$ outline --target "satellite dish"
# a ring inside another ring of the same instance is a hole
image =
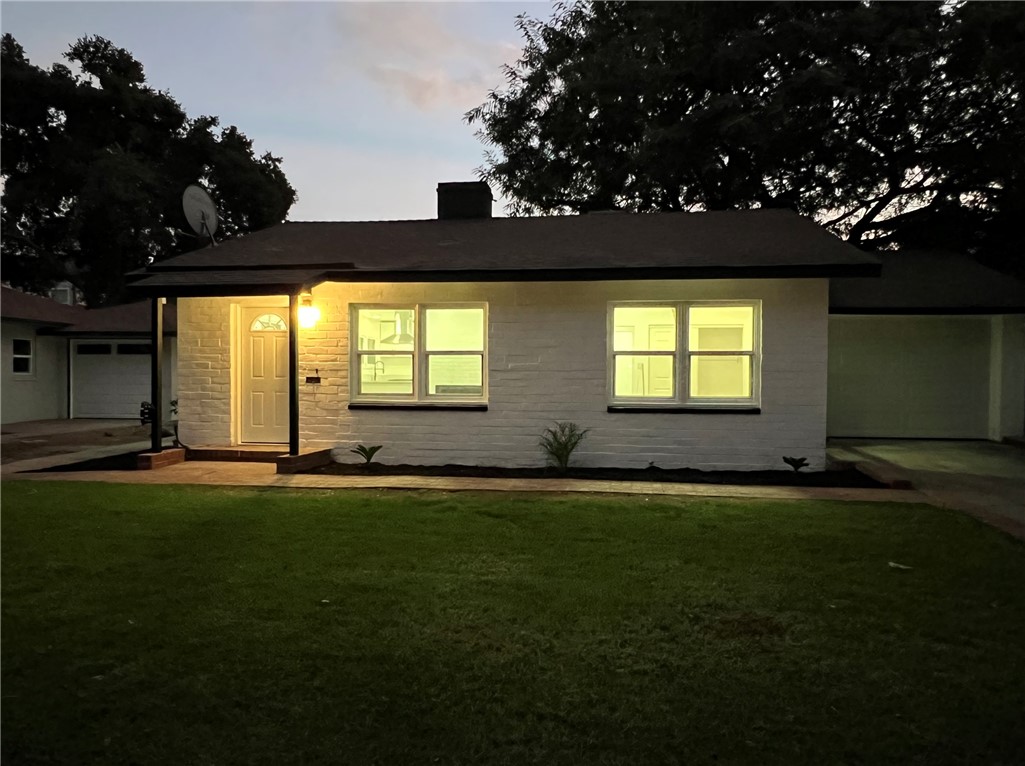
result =
[[[209,236],[212,244],[216,244],[213,237],[218,225],[218,218],[215,204],[207,191],[197,184],[188,185],[183,194],[182,203],[185,216],[192,229],[201,237]]]

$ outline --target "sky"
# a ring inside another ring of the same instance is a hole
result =
[[[475,180],[486,148],[462,116],[503,84],[501,65],[517,60],[523,43],[514,22],[520,13],[547,19],[553,11],[549,2],[400,3],[312,2],[4,2],[0,3],[0,29],[18,39],[32,63],[47,69],[80,37],[97,34],[130,51],[143,65],[149,86],[169,92],[191,117],[216,114],[224,125],[235,125],[253,141],[257,155],[268,151],[283,159],[283,169],[299,196],[288,220],[387,220],[436,217],[436,183]],[[506,200],[498,199],[493,212],[500,216]]]

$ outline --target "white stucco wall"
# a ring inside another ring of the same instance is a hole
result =
[[[318,371],[321,384],[301,384],[301,445],[304,450],[361,444],[384,444],[377,460],[390,463],[532,466],[544,463],[536,442],[542,430],[556,420],[570,420],[592,430],[573,457],[581,466],[678,467],[757,469],[784,468],[781,455],[807,456],[813,469],[823,467],[826,429],[827,280],[802,280],[715,280],[654,282],[386,284],[323,284],[312,291],[323,317],[314,330],[300,330],[300,381]],[[644,414],[607,412],[606,321],[609,301],[639,300],[718,300],[762,300],[762,414]],[[349,303],[442,303],[477,300],[489,303],[488,412],[349,410],[348,325]],[[235,444],[232,338],[237,305],[286,305],[286,298],[180,298],[178,387],[182,440],[192,446]]]
[[[1011,437],[1021,438],[1025,433],[1025,315],[998,315],[991,318],[989,438],[995,440]]]
[[[4,424],[34,420],[65,418],[67,413],[66,339],[49,336],[37,336],[38,324],[14,320],[2,320],[2,374],[0,378],[0,390],[2,394],[0,405],[0,415]],[[33,344],[33,372],[29,375],[14,374],[12,370],[12,351],[14,338],[31,340]]]

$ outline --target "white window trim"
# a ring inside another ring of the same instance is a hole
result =
[[[36,347],[33,338],[12,338],[12,349],[11,374],[18,379],[27,379],[34,378],[35,374],[35,355]],[[20,372],[14,370],[14,359],[29,359],[29,367],[28,371]],[[14,341],[23,341],[29,343],[29,354],[19,354],[14,351]]]
[[[608,303],[606,336],[607,342],[607,388],[609,405],[641,409],[645,408],[660,409],[671,408],[720,410],[757,408],[761,406],[762,314],[762,300],[687,300],[683,301],[616,301]],[[749,352],[735,351],[691,351],[689,347],[689,313],[691,308],[729,306],[753,307],[754,311],[753,350]],[[614,352],[615,332],[614,309],[624,307],[672,307],[676,313],[676,349],[671,351]],[[748,356],[752,357],[751,384],[752,396],[744,398],[690,397],[690,359],[692,355],[707,356]],[[673,370],[674,397],[615,397],[615,355],[619,355],[668,356],[673,358]]]
[[[440,407],[466,404],[479,405],[488,403],[489,378],[488,371],[489,319],[488,304],[480,302],[454,302],[450,303],[370,303],[350,304],[349,321],[349,374],[350,402],[354,404],[413,405],[436,405]],[[426,311],[433,309],[468,309],[483,310],[483,348],[479,351],[426,351],[426,333],[421,331],[425,324]],[[414,312],[413,324],[414,346],[412,351],[364,350],[355,347],[358,336],[358,312],[362,309],[393,311],[410,310]],[[429,394],[427,376],[428,360],[431,355],[455,356],[460,355],[481,357],[482,371],[482,393],[479,397],[462,394]],[[392,355],[413,357],[413,394],[363,394],[359,393],[360,381],[360,359],[362,355]]]

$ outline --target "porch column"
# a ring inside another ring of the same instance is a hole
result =
[[[298,329],[299,325],[298,312],[300,301],[300,294],[290,294],[289,299],[288,346],[289,372],[289,455],[299,455],[300,438],[299,433],[299,385],[298,376],[299,368]]]
[[[152,298],[151,303],[151,388],[150,401],[152,405],[151,442],[151,451],[157,453],[162,451],[162,429],[163,393],[162,389],[163,347],[163,310],[164,298]]]

